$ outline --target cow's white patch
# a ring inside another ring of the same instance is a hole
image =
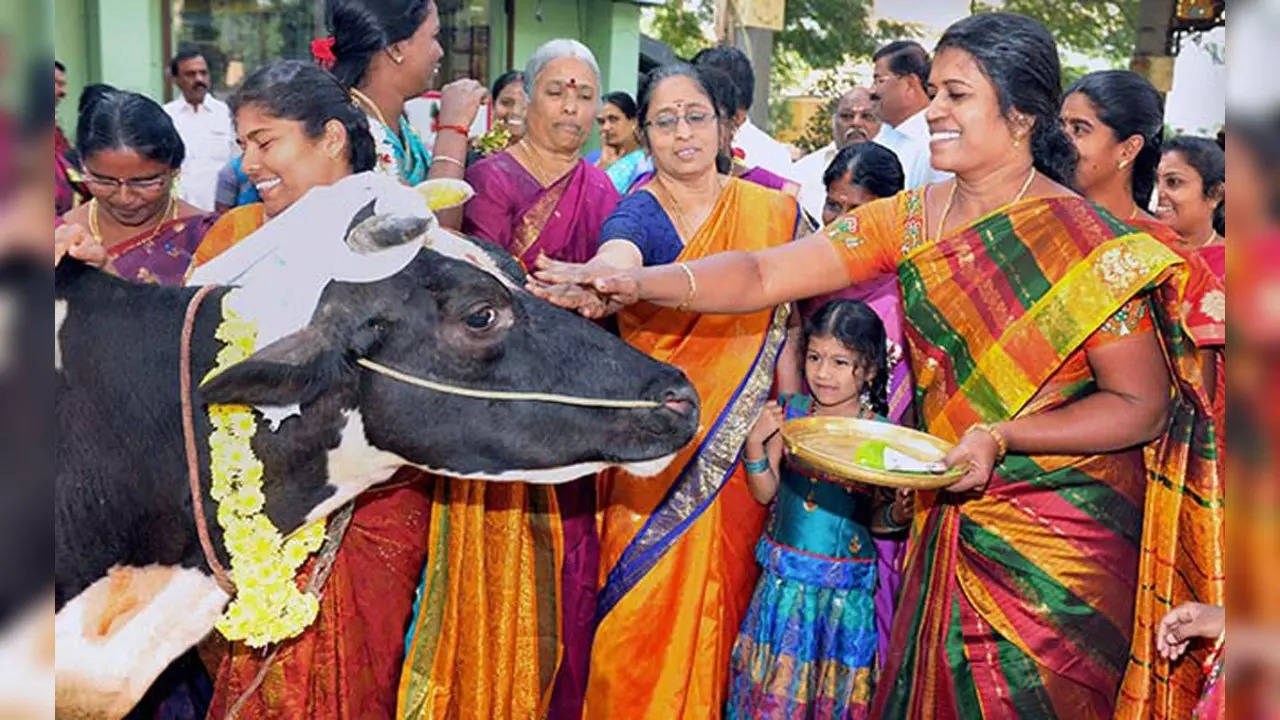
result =
[[[58,371],[62,371],[62,363],[60,349],[60,335],[62,326],[66,319],[68,308],[68,301],[64,299],[58,299],[54,301],[54,328],[53,339],[54,345],[53,352],[54,368]]]
[[[55,660],[56,705],[59,717],[120,717],[128,712],[170,662],[208,634],[229,599],[212,577],[196,569],[153,565],[142,568],[113,567],[110,572],[65,604],[55,617]]]
[[[463,473],[442,468],[436,468],[420,465],[415,466],[430,472],[457,478],[500,482],[526,482],[534,484],[560,484],[612,467],[619,467],[631,474],[640,477],[648,477],[656,475],[666,468],[675,457],[675,453],[651,460],[621,464],[601,462],[588,462],[550,468],[509,470],[498,473]]]
[[[379,449],[370,444],[366,436],[362,417],[358,410],[351,410],[346,412],[346,424],[343,429],[338,447],[327,452],[328,484],[335,488],[335,492],[310,511],[305,518],[308,523],[327,516],[363,491],[391,477],[397,469],[405,464],[404,460],[394,453]]]

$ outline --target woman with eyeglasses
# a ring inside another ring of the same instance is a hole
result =
[[[753,500],[737,457],[749,430],[768,398],[789,315],[786,304],[739,316],[691,313],[686,308],[639,305],[617,313],[622,338],[647,354],[681,368],[697,387],[702,403],[702,432],[661,475],[644,479],[613,470],[601,475],[601,561],[604,583],[598,598],[584,717],[717,718],[725,701],[730,652],[759,573],[752,553],[764,523],[765,507]],[[727,250],[751,251],[782,245],[793,239],[800,211],[794,197],[718,172],[717,159],[725,167],[719,118],[706,72],[683,63],[652,70],[640,89],[637,115],[641,137],[657,169],[653,180],[624,198],[601,230],[599,250],[588,266],[628,269],[695,259]]]
[[[174,189],[174,181],[185,155],[184,144],[168,116],[157,103],[139,94],[113,89],[100,93],[84,108],[77,125],[76,144],[85,183],[93,198],[62,216],[61,221],[69,227],[57,231],[62,235],[88,235],[83,240],[106,249],[106,268],[130,280],[172,285],[180,284],[198,244],[217,217],[180,199]]]

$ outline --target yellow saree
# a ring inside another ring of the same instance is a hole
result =
[[[747,431],[770,391],[774,364],[785,333],[786,308],[744,315],[699,315],[642,303],[618,314],[622,338],[653,357],[681,368],[696,386],[703,406],[699,434],[659,478],[636,478],[618,470],[603,474],[600,481],[601,564],[603,587],[600,593],[584,716],[593,720],[719,718],[725,700],[730,651],[758,573],[752,553],[766,510],[749,495],[738,459]],[[757,250],[791,241],[796,227],[797,205],[792,197],[735,179],[721,195],[710,216],[683,248],[679,260],[691,260],[727,250]]]

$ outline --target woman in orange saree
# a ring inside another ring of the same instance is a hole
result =
[[[622,338],[648,354],[682,369],[698,389],[703,411],[700,433],[657,478],[640,478],[610,470],[600,478],[601,578],[584,718],[719,718],[726,695],[729,655],[758,572],[752,552],[764,520],[764,509],[749,495],[738,459],[746,434],[772,388],[774,364],[785,334],[787,306],[740,316],[705,315],[640,304],[617,315]],[[795,198],[716,172],[718,122],[706,79],[691,67],[676,65],[656,69],[641,88],[638,117],[656,167],[656,179],[623,200],[603,228],[601,248],[588,266],[618,268],[690,260],[730,249],[761,249],[792,240],[798,217]]]
[[[928,110],[933,166],[956,173],[954,180],[865,205],[810,238],[758,253],[729,253],[688,264],[696,293],[679,267],[650,267],[616,274],[569,267],[542,274],[542,280],[569,284],[541,292],[565,305],[587,309],[642,300],[710,312],[748,312],[896,271],[903,296],[918,415],[927,431],[957,444],[946,462],[969,470],[945,491],[919,493],[890,655],[875,688],[872,718],[1111,718],[1120,686],[1145,712],[1184,718],[1196,700],[1198,670],[1154,658],[1153,626],[1170,604],[1190,599],[1220,604],[1223,593],[1222,566],[1211,539],[1222,529],[1223,499],[1205,396],[1192,344],[1180,325],[1179,292],[1187,273],[1180,257],[1146,234],[1138,233],[1068,190],[1076,157],[1058,122],[1060,78],[1055,42],[1041,24],[1017,14],[987,13],[963,19],[944,32],[933,63],[930,83],[939,89]]]
[[[388,717],[393,713],[403,647],[403,636],[426,547],[429,492],[405,469],[391,480],[360,496],[322,589],[318,619],[301,634],[283,642],[267,654],[236,642],[215,653],[219,664],[209,717],[224,717],[234,709],[241,718],[343,718]],[[219,256],[291,206],[307,191],[374,168],[374,151],[364,115],[356,110],[337,81],[313,64],[283,60],[263,68],[246,79],[233,101],[237,131],[245,145],[244,170],[258,187],[263,202],[231,209],[209,232],[193,255],[197,267]],[[299,572],[299,583],[306,582],[317,570],[314,557]]]
[[[578,719],[581,713],[595,599],[598,544],[596,535],[594,475],[553,486],[514,481],[497,483],[455,478],[435,479],[428,556],[406,641],[406,655],[398,690],[397,717],[471,719],[542,717]],[[530,92],[526,135],[512,146],[469,167],[465,178],[480,192],[464,207],[463,230],[502,247],[529,268],[540,254],[580,262],[594,253],[600,228],[619,197],[605,174],[579,157],[597,109],[600,77],[590,50],[573,40],[553,40],[534,51],[524,73]]]

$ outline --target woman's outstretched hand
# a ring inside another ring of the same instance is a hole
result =
[[[541,254],[536,261],[537,270],[530,275],[526,287],[535,294],[558,306],[577,311],[585,317],[598,318],[611,314],[623,307],[639,301],[639,286],[637,280],[630,272],[607,266],[571,263],[554,260]]]

